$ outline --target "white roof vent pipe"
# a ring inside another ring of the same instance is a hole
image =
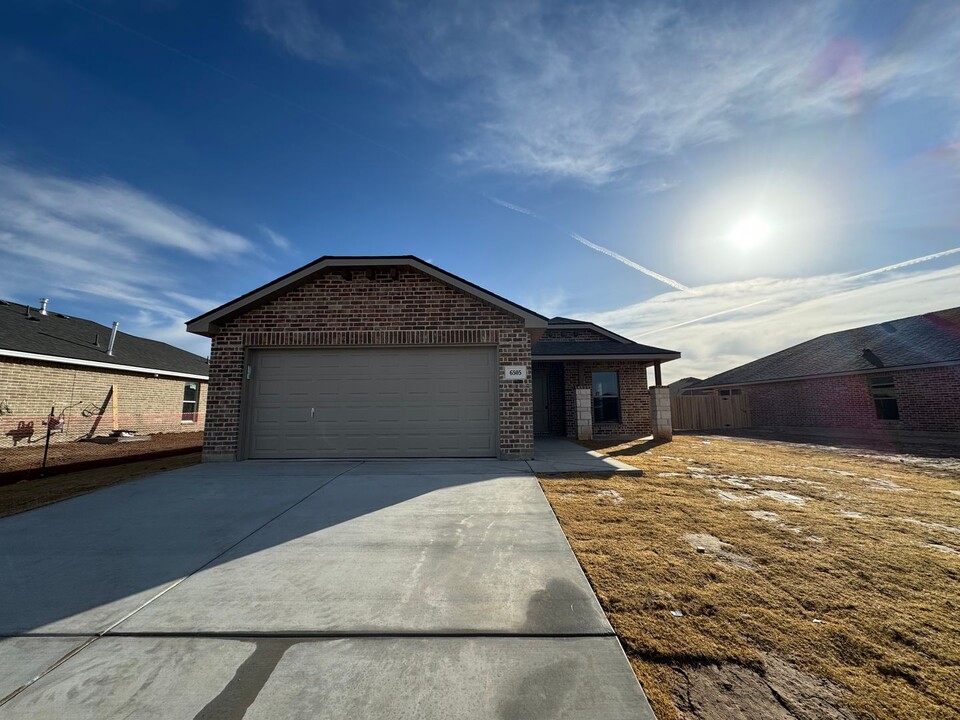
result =
[[[40,314],[44,316],[48,315],[47,308],[49,300],[46,298],[40,298]]]
[[[119,325],[119,321],[114,321],[112,325],[111,335],[110,336],[107,351],[107,355],[112,356],[114,348],[116,337]]]

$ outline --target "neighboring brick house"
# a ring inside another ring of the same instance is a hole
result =
[[[25,447],[45,440],[48,418],[53,407],[51,442],[75,441],[81,438],[110,434],[115,428],[134,431],[139,434],[202,431],[208,367],[204,358],[161,342],[135,336],[86,320],[47,310],[45,299],[38,308],[0,300],[0,448]]]
[[[694,386],[698,391],[709,389],[718,395],[743,394],[748,398],[752,427],[820,429],[826,431],[851,431],[889,435],[925,433],[960,435],[960,307],[824,335],[714,376]]]
[[[385,257],[323,257],[187,323],[189,331],[212,338],[204,459],[363,457],[495,457],[524,460],[533,456],[534,431],[573,435],[577,428],[574,387],[591,387],[591,378],[603,378],[597,401],[597,432],[640,435],[650,428],[645,368],[680,355],[640,345],[595,326],[557,318],[553,321],[410,255]]]

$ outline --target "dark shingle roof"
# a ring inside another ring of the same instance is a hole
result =
[[[611,341],[589,341],[585,342],[567,341],[553,341],[539,342],[533,345],[532,354],[534,358],[545,356],[572,356],[579,355],[588,356],[617,355],[635,355],[639,356],[650,355],[660,356],[669,355],[680,356],[677,352],[631,342]]]
[[[580,320],[558,316],[548,319],[548,325],[564,325],[568,324],[579,325],[587,325],[592,324],[588,322]]]
[[[808,376],[855,372],[947,362],[960,361],[960,307],[827,334],[708,378],[696,386],[705,387],[775,381]]]
[[[112,328],[87,320],[68,316],[49,310],[46,316],[41,315],[37,308],[30,308],[30,317],[26,317],[26,306],[16,303],[0,301],[0,349],[66,358],[137,367],[193,375],[208,376],[209,366],[204,358],[171,345],[118,331],[112,357],[105,354]],[[94,342],[99,334],[99,348]]]

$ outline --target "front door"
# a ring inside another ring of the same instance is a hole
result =
[[[537,372],[536,369],[533,373],[533,428],[535,434],[545,434],[549,433],[549,406],[548,375],[544,372]]]

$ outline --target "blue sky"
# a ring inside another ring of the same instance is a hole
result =
[[[54,307],[207,354],[207,341],[185,334],[182,321],[324,254],[415,254],[541,312],[593,319],[638,340],[683,351],[684,360],[666,366],[666,379],[714,373],[821,333],[960,304],[960,254],[943,254],[960,246],[960,7],[956,2],[531,2],[347,3],[288,0],[184,1],[34,0],[3,4],[0,23],[0,295],[27,303],[48,295]],[[760,232],[734,233],[749,218]]]

